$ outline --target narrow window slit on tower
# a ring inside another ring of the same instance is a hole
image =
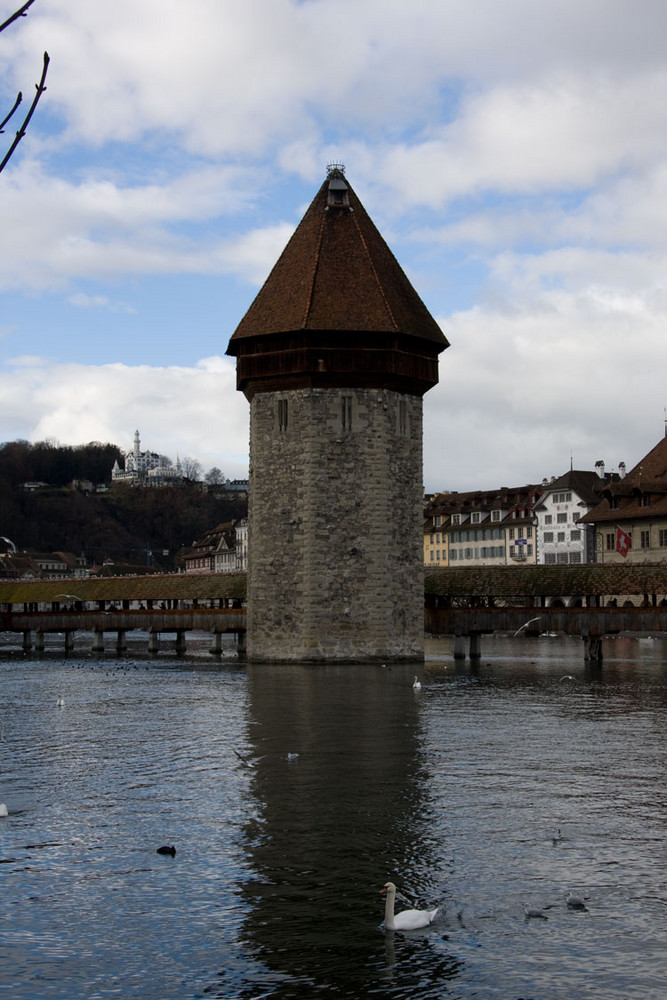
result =
[[[343,431],[350,431],[352,428],[352,396],[345,395],[341,397],[341,425]]]
[[[399,424],[399,435],[403,436],[407,436],[408,432],[408,422],[407,401],[402,399],[399,402],[398,420]]]
[[[278,399],[278,424],[280,432],[284,432],[287,430],[288,422],[288,401],[285,399]]]

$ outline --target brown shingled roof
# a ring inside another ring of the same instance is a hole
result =
[[[663,564],[618,564],[614,565],[592,564],[575,565],[545,565],[516,567],[506,566],[497,567],[481,566],[461,568],[426,568],[425,573],[425,594],[439,596],[485,596],[508,597],[580,595],[664,594],[667,589],[667,567]]]
[[[600,502],[580,520],[585,523],[611,522],[620,519],[635,518],[645,520],[667,515],[667,437],[663,437],[627,474],[624,478],[608,483],[603,487]],[[643,506],[641,501],[642,495],[650,495],[651,501],[650,506]]]
[[[597,472],[586,470],[570,470],[543,487],[543,503],[549,493],[565,490],[571,490],[582,500],[589,505],[597,504],[600,499],[600,495],[604,488],[620,480],[617,473],[610,474],[603,480]]]
[[[646,456],[632,468],[621,482],[615,485],[613,492],[629,492],[634,488],[647,492],[653,491],[660,492],[667,492],[667,437],[663,437]]]
[[[449,345],[441,330],[418,295],[341,171],[335,168],[330,172],[261,289],[231,338],[227,354],[237,354],[235,343],[244,338],[301,330],[324,331],[386,332],[412,335],[439,345],[442,351]],[[332,180],[346,187],[344,204],[334,206],[330,190]]]

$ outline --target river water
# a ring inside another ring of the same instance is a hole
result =
[[[241,666],[229,654],[219,661],[193,643],[184,658],[165,650],[152,659],[144,655],[145,638],[121,657],[78,649],[66,657],[54,647],[39,656],[4,647],[0,653],[0,798],[10,814],[0,821],[0,991],[14,1000],[128,998],[147,1000],[353,998],[480,1000],[654,1000],[667,994],[667,689],[665,640],[618,639],[605,642],[602,671],[585,671],[582,640],[561,638],[484,639],[480,665],[455,664],[449,640],[428,640],[426,664],[417,667]],[[431,927],[407,934],[384,932],[380,887],[394,880],[406,906],[442,907]],[[567,908],[568,891],[585,896],[585,910]],[[161,845],[175,845],[175,856],[157,854]],[[542,910],[544,917],[525,917],[525,906]],[[424,683],[420,692],[411,687],[415,671]]]

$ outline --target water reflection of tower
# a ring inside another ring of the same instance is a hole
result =
[[[387,939],[378,930],[383,915],[382,884],[393,876],[406,889],[432,901],[444,902],[442,871],[428,827],[428,776],[420,744],[419,705],[412,690],[412,668],[354,670],[354,666],[260,666],[248,667],[250,749],[255,762],[251,782],[258,812],[246,829],[247,853],[255,877],[240,888],[249,905],[243,940],[268,973],[285,983],[274,996],[293,996],[296,983],[301,984],[303,995],[326,995],[326,983],[337,996],[361,996],[388,976]],[[447,978],[455,973],[449,957],[441,956],[439,975]]]
[[[422,397],[438,380],[438,355],[449,345],[354,192],[340,164],[330,164],[326,178],[277,263],[230,340],[227,353],[237,357],[237,385],[250,401],[250,459],[247,653],[250,661],[364,661],[413,660],[423,657],[423,552]]]

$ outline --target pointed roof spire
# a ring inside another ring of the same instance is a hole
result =
[[[330,164],[326,178],[263,286],[232,336],[228,353],[233,354],[235,342],[247,337],[287,331],[314,330],[384,331],[411,335],[437,343],[441,351],[449,345],[446,338],[417,293],[351,187],[341,164]]]
[[[265,282],[231,338],[226,353],[237,357],[237,385],[250,399],[255,392],[306,386],[373,386],[422,394],[437,383],[437,357],[449,344],[362,205],[348,181],[342,164],[329,164],[327,176]]]

